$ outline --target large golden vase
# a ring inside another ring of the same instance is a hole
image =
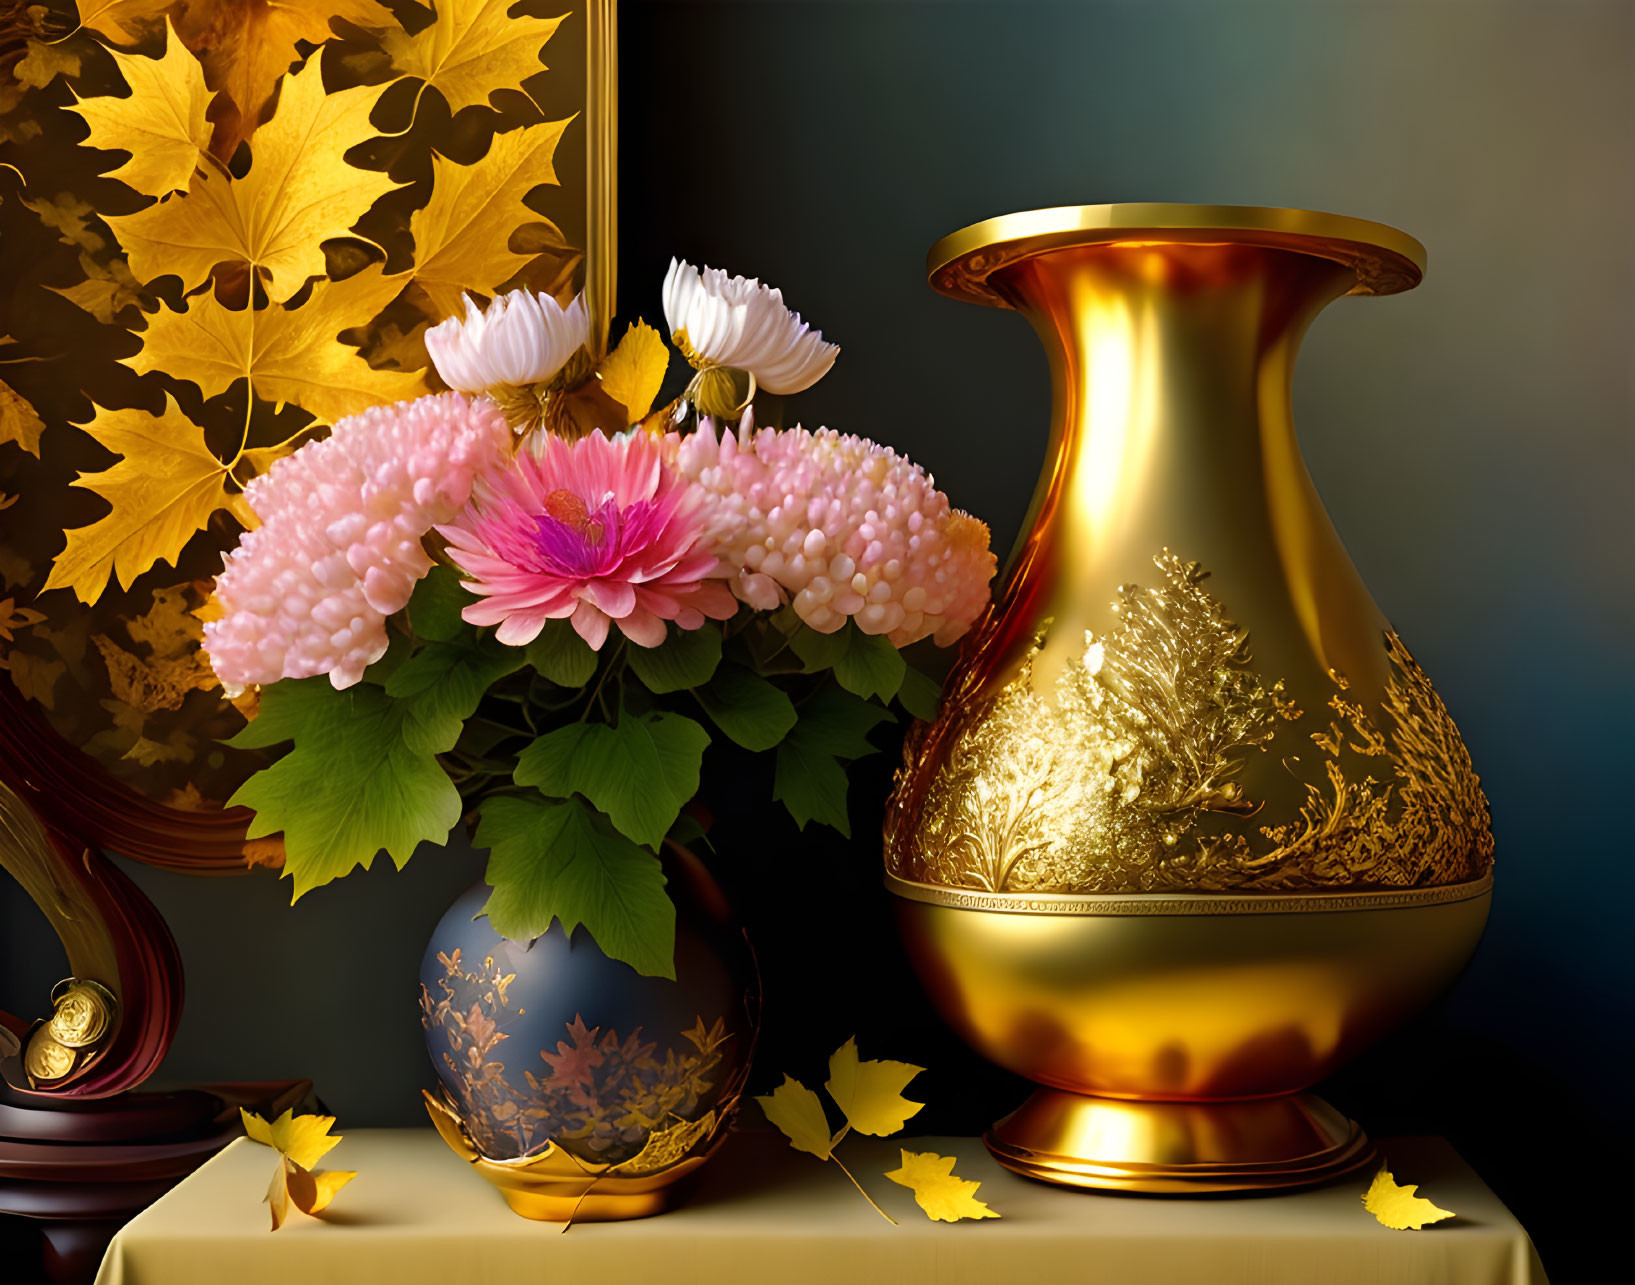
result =
[[[1376,223],[1300,210],[1116,204],[1046,210],[995,218],[944,238],[929,257],[932,285],[952,297],[1019,310],[1047,346],[1055,391],[1050,453],[999,598],[966,643],[937,720],[912,733],[885,829],[887,878],[908,952],[942,1015],[977,1051],[1043,1087],[988,1133],[988,1146],[1012,1170],[1062,1184],[1152,1193],[1269,1189],[1319,1182],[1368,1162],[1371,1147],[1360,1128],[1306,1090],[1443,990],[1474,950],[1489,910],[1492,844],[1486,801],[1448,711],[1366,590],[1323,509],[1300,455],[1291,418],[1291,374],[1301,335],[1318,312],[1341,295],[1394,294],[1420,282],[1425,252],[1410,236]]]

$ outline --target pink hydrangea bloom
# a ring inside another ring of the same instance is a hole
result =
[[[406,605],[415,584],[432,566],[421,539],[437,523],[451,519],[468,500],[477,474],[498,466],[512,437],[503,415],[494,405],[450,393],[368,410],[337,422],[329,438],[304,446],[248,485],[245,496],[263,525],[243,536],[215,582],[222,617],[204,626],[205,646],[217,675],[229,689],[327,673],[337,690],[351,686],[387,649],[386,618]]]
[[[497,627],[496,638],[512,645],[525,645],[539,634],[547,620],[569,618],[584,641],[599,650],[614,623],[635,644],[653,648],[664,641],[666,620],[686,629],[700,628],[706,618],[727,619],[737,610],[706,526],[707,496],[666,464],[661,441],[641,432],[609,438],[599,431],[573,442],[544,433],[536,434],[504,473],[482,482],[471,505],[451,524],[438,528],[449,543],[449,555],[468,575],[467,589],[483,598],[462,613],[470,624]]]
[[[789,595],[800,618],[820,632],[835,632],[851,617],[865,633],[886,635],[899,648],[929,635],[944,646],[963,635],[986,605],[996,564],[986,525],[952,508],[929,474],[906,458],[863,438],[826,429],[753,430],[747,415],[738,433],[718,434],[709,419],[688,437],[671,436],[667,441],[681,473],[703,485],[717,500],[718,551],[735,569],[734,593],[757,609],[771,609]]]

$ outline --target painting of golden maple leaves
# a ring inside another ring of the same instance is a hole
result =
[[[251,755],[219,744],[244,721],[217,686],[199,646],[212,575],[253,515],[242,497],[248,481],[344,415],[436,388],[421,338],[426,327],[454,310],[463,291],[483,296],[524,284],[568,299],[579,284],[584,233],[585,17],[548,0],[291,0],[0,0],[0,669],[33,713],[148,797],[184,809],[216,806],[255,764]]]

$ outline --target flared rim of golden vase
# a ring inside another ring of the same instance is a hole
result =
[[[990,281],[994,274],[1022,260],[1057,249],[1095,244],[1238,244],[1283,249],[1346,264],[1358,278],[1350,294],[1387,295],[1413,289],[1424,278],[1426,248],[1409,234],[1383,223],[1323,212],[1287,208],[1166,203],[1119,203],[1057,207],[1012,213],[980,221],[941,238],[928,253],[927,270],[931,286],[949,297],[992,306],[1010,307],[1013,303]]]

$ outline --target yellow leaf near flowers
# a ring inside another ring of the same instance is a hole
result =
[[[795,1149],[808,1152],[823,1160],[830,1159],[834,1144],[820,1099],[810,1089],[786,1074],[783,1083],[771,1095],[760,1095],[756,1098],[768,1120],[784,1134]]]
[[[80,26],[99,32],[117,43],[126,44],[134,43],[140,36],[144,28],[152,24],[176,0],[76,0]]]
[[[1431,1223],[1455,1216],[1454,1212],[1441,1209],[1429,1200],[1416,1195],[1417,1185],[1399,1186],[1387,1168],[1382,1166],[1362,1199],[1365,1207],[1382,1225],[1395,1230],[1420,1229]]]
[[[105,219],[127,251],[130,270],[144,284],[164,275],[179,275],[185,292],[201,284],[219,263],[248,262],[264,275],[270,299],[282,303],[326,268],[321,241],[347,236],[351,227],[382,195],[400,186],[384,173],[356,168],[343,161],[343,153],[374,135],[368,119],[385,86],[364,86],[325,94],[319,58],[314,55],[301,70],[286,77],[275,116],[256,135],[249,174],[239,180],[211,169],[199,170],[187,191],[136,213]]]
[[[82,145],[102,150],[128,152],[130,158],[107,175],[148,196],[158,198],[187,186],[209,141],[210,131],[205,115],[210,97],[199,62],[185,47],[167,22],[165,51],[159,59],[110,51],[130,94],[126,97],[103,96],[81,99],[66,108],[82,116],[91,130]]]
[[[227,469],[205,446],[202,430],[185,417],[167,393],[163,412],[158,418],[140,409],[111,410],[93,405],[94,418],[83,428],[103,446],[124,458],[103,472],[81,475],[73,484],[93,490],[111,506],[111,512],[91,525],[67,531],[66,547],[57,557],[45,588],[70,587],[86,605],[97,601],[113,573],[127,590],[137,577],[161,560],[174,564],[191,536],[206,525],[212,513],[230,502],[224,485]]]
[[[468,106],[486,103],[493,92],[501,88],[518,89],[523,80],[541,70],[540,53],[562,21],[562,17],[542,19],[523,14],[513,16],[508,12],[514,0],[435,0],[436,20],[412,36],[401,30],[387,31],[381,43],[397,71],[419,79],[442,94],[452,114]]]
[[[523,204],[523,199],[535,186],[558,183],[553,164],[554,153],[568,120],[538,124],[495,135],[486,155],[471,165],[459,165],[440,156],[433,156],[433,188],[426,205],[411,216],[410,229],[415,248],[414,280],[426,293],[440,319],[458,311],[463,290],[490,293],[528,262],[529,256],[508,249],[510,234],[523,224],[540,221],[540,216]]]
[[[860,1061],[854,1037],[834,1053],[829,1062],[830,1079],[824,1085],[844,1114],[850,1127],[858,1132],[875,1136],[888,1136],[901,1130],[908,1119],[921,1110],[924,1104],[912,1102],[902,1096],[902,1091],[924,1068],[901,1062],[882,1060]]]
[[[901,1149],[901,1167],[885,1174],[888,1179],[913,1191],[916,1202],[933,1221],[955,1222],[964,1219],[998,1218],[1002,1216],[974,1197],[980,1182],[961,1179],[952,1172],[957,1158],[940,1156],[934,1153],[917,1153]]]
[[[176,11],[177,29],[188,46],[201,52],[207,86],[220,96],[212,116],[216,123],[214,154],[228,160],[239,143],[253,134],[279,79],[300,56],[296,42],[320,44],[330,39],[332,20],[338,18],[363,28],[379,29],[396,25],[390,11],[373,0],[191,0]]]
[[[627,328],[619,344],[603,361],[596,373],[604,392],[626,409],[627,425],[639,422],[647,416],[661,388],[668,368],[670,348],[655,329],[639,319]]]
[[[368,324],[400,291],[408,278],[385,276],[376,264],[340,282],[318,281],[307,301],[295,309],[276,305],[258,310],[228,309],[209,290],[188,298],[185,312],[175,312],[163,306],[148,318],[140,351],[122,361],[140,375],[154,370],[197,384],[207,399],[225,392],[236,380],[248,378],[261,398],[276,404],[295,403],[326,423],[377,404],[416,397],[428,390],[421,374],[372,369],[356,350],[338,341],[339,332]]]
[[[291,1205],[308,1214],[319,1213],[330,1204],[336,1193],[356,1176],[355,1171],[314,1171],[313,1165],[342,1139],[329,1132],[334,1123],[334,1117],[311,1115],[297,1117],[288,1110],[271,1122],[241,1108],[241,1116],[248,1138],[279,1151],[279,1161],[265,1197],[271,1211],[272,1230],[276,1231],[283,1225]]]
[[[40,453],[40,439],[45,427],[43,421],[33,406],[6,383],[0,380],[0,444],[11,442],[38,458]]]

